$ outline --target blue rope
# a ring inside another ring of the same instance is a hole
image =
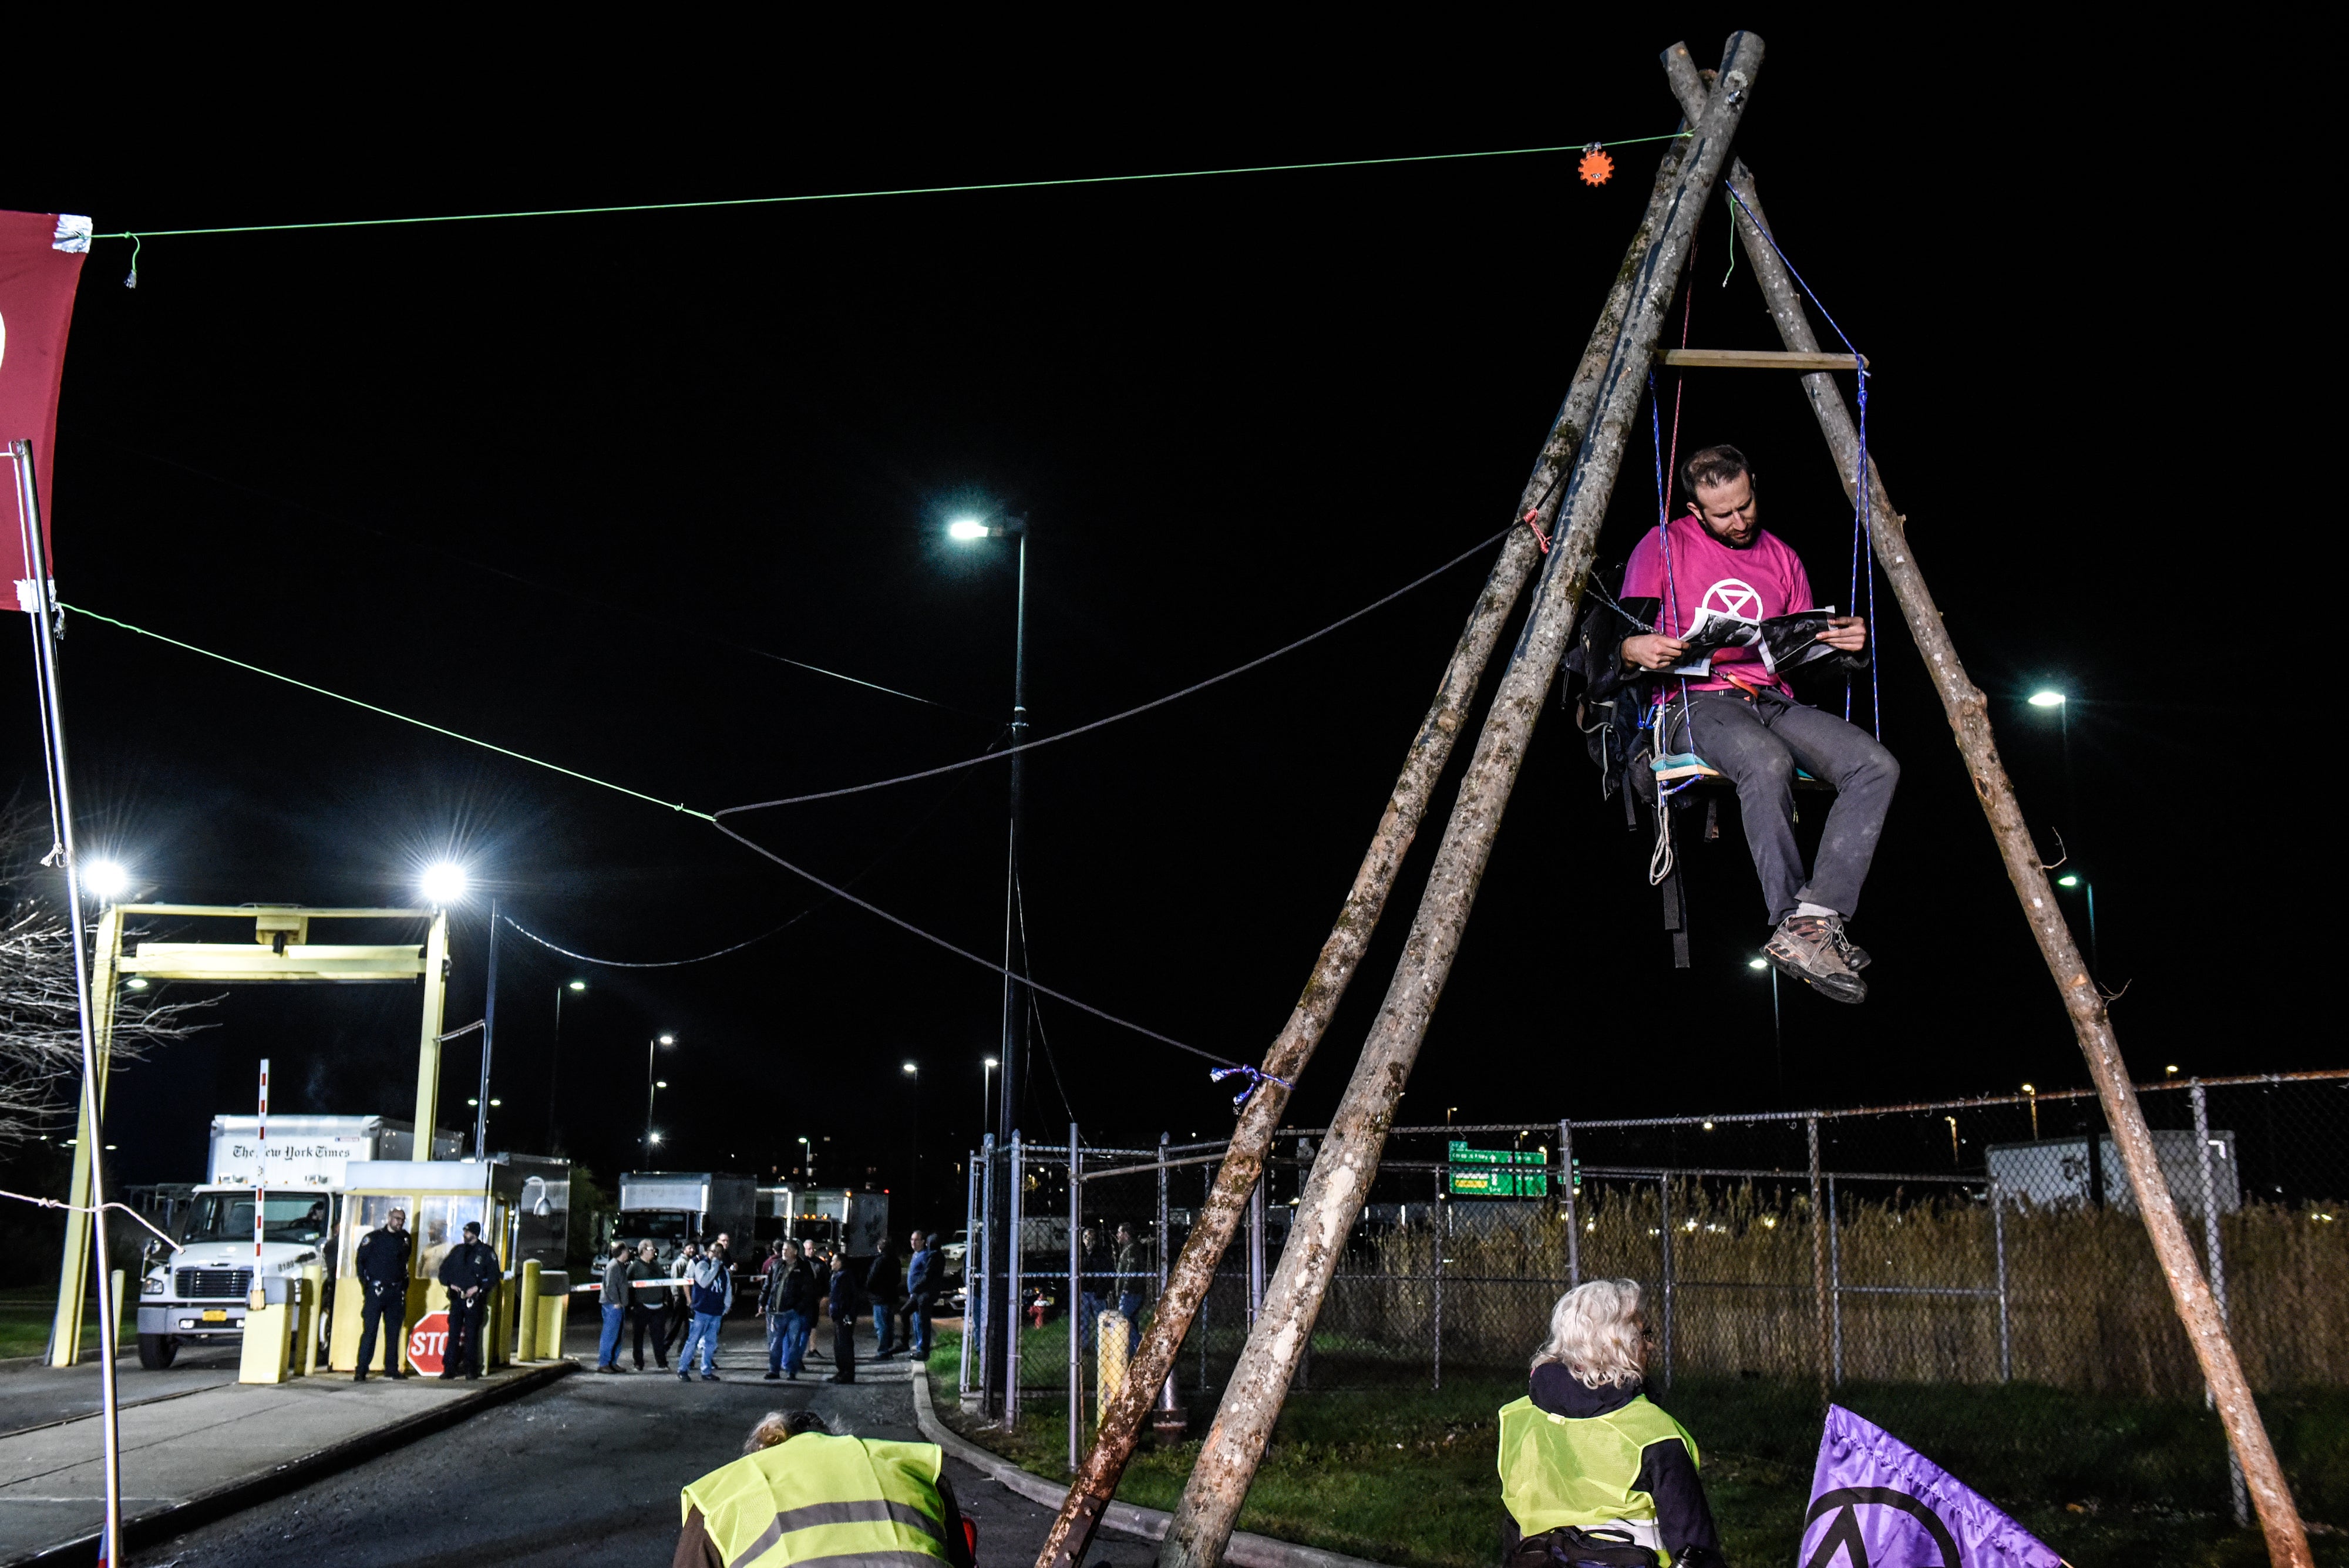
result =
[[[1286,1089],[1294,1089],[1288,1081],[1263,1072],[1254,1066],[1237,1065],[1210,1070],[1210,1080],[1219,1084],[1227,1077],[1243,1076],[1248,1081],[1233,1098],[1235,1112],[1243,1109],[1248,1098],[1262,1083],[1268,1082],[1278,1085]]]
[[[1725,178],[1723,189],[1767,243],[1853,357],[1857,379],[1857,441],[1856,487],[1857,504],[1855,520],[1851,597],[1853,609],[1857,609],[1859,559],[1864,550],[1867,558],[1868,619],[1872,635],[1876,621],[1874,588],[1875,568],[1868,436],[1868,371],[1860,362],[1863,357],[1764,224]],[[1880,693],[1876,659],[1871,656],[1869,663],[1872,718],[1877,739],[1881,740]],[[1847,682],[1846,721],[1850,719],[1852,701],[1850,683]]]

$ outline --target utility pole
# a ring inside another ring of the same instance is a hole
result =
[[[1905,530],[1872,462],[1867,474],[1871,516],[1881,538],[1877,553],[1944,709],[2019,899],[2069,1016],[2167,1283],[2257,1508],[2272,1562],[2279,1568],[2306,1568],[2313,1562],[2305,1533],[2215,1301],[2178,1215],[2104,1002],[2072,938],[1997,750],[1983,694],[1968,678],[1922,576]],[[1737,231],[1787,349],[1810,353],[1817,348],[1794,281],[1771,242],[1751,173],[1740,162],[1729,171]],[[1847,491],[1856,504],[1861,481],[1857,429],[1831,374],[1805,376],[1804,386]],[[1666,65],[1685,113],[1707,106],[1707,88],[1682,48],[1667,52]]]
[[[1073,1568],[1081,1563],[1102,1512],[1114,1491],[1142,1424],[1166,1379],[1258,1179],[1292,1086],[1310,1059],[1357,970],[1471,708],[1498,637],[1543,553],[1539,545],[1559,514],[1561,495],[1610,376],[1629,373],[1615,363],[1616,337],[1630,306],[1651,244],[1682,195],[1681,177],[1691,142],[1668,142],[1650,202],[1514,514],[1517,521],[1477,599],[1385,805],[1368,851],[1288,1021],[1265,1054],[1262,1081],[1243,1106],[1228,1151],[1166,1284],[1123,1386],[1101,1421],[1099,1438],[1084,1461],[1038,1559],[1039,1568]],[[1301,1232],[1292,1226],[1290,1251]]]
[[[1627,268],[1633,279],[1630,299],[1610,335],[1594,420],[1560,504],[1556,535],[1534,601],[1480,734],[1400,961],[1297,1208],[1290,1240],[1170,1524],[1159,1559],[1162,1568],[1215,1568],[1262,1458],[1328,1285],[1380,1162],[1388,1128],[1454,961],[1516,778],[1569,638],[1600,524],[1647,390],[1648,375],[1707,195],[1723,169],[1764,50],[1757,36],[1738,32],[1724,47],[1721,77],[1728,85],[1691,124],[1669,192]]]
[[[490,931],[486,969],[486,984],[480,1075],[473,1155],[477,1160],[487,1160],[487,1124],[490,1111],[497,973],[499,912],[496,898],[492,898],[489,911]]]

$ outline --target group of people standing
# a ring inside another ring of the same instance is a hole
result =
[[[854,1326],[867,1305],[872,1310],[878,1357],[909,1351],[915,1359],[926,1359],[930,1346],[930,1317],[944,1280],[938,1256],[926,1233],[916,1230],[910,1238],[911,1257],[901,1266],[886,1239],[860,1271],[843,1248],[812,1240],[775,1241],[760,1265],[756,1314],[764,1322],[769,1364],[764,1381],[797,1380],[812,1353],[808,1345],[820,1316],[829,1315],[833,1324],[832,1383],[854,1383]],[[600,1300],[604,1321],[597,1371],[621,1374],[622,1339],[634,1321],[634,1370],[644,1371],[648,1339],[657,1368],[668,1370],[668,1350],[682,1340],[677,1376],[690,1382],[697,1354],[703,1381],[719,1381],[714,1363],[720,1324],[735,1304],[730,1234],[720,1233],[705,1247],[689,1240],[666,1268],[648,1240],[631,1249],[616,1241],[604,1268]]]
[[[1129,1358],[1138,1346],[1143,1305],[1156,1281],[1154,1255],[1148,1244],[1137,1239],[1130,1224],[1121,1223],[1115,1228],[1113,1241],[1105,1241],[1098,1226],[1088,1225],[1080,1232],[1080,1330],[1081,1348],[1093,1350],[1097,1319],[1113,1303],[1127,1324]]]

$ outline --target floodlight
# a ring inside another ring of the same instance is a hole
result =
[[[425,898],[437,908],[455,902],[464,896],[469,882],[464,867],[453,862],[439,862],[428,867],[423,874],[419,887]]]
[[[119,862],[101,858],[90,861],[81,871],[80,882],[89,894],[104,902],[112,902],[129,889],[129,875]]]
[[[582,992],[587,989],[585,981],[579,980],[574,980],[568,982],[567,988],[574,992]]]
[[[1756,958],[1747,961],[1749,969],[1759,971],[1764,970],[1769,967],[1767,960],[1761,958]]]
[[[990,1056],[984,1059],[984,1067],[994,1068],[999,1066],[999,1062],[998,1058]]]
[[[673,1045],[676,1042],[675,1035],[668,1033],[662,1033],[658,1038],[658,1043],[664,1046]]]
[[[2052,708],[2064,706],[2066,701],[2064,693],[2052,690],[2043,690],[2032,694],[2027,700],[2032,706],[2042,708]]]
[[[917,1064],[910,1060],[902,1064],[902,1071],[907,1075],[917,1075],[918,1071]]]
[[[142,991],[149,988],[150,982],[145,977],[133,976],[126,981],[128,989],[134,991]]]
[[[2075,874],[2068,874],[2057,879],[2057,885],[2065,888],[2076,888],[2080,882],[2079,877]]]
[[[988,536],[989,530],[986,523],[975,518],[965,517],[953,520],[948,524],[947,532],[950,537],[958,541],[972,541]]]

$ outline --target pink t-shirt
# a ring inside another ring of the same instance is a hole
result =
[[[1764,529],[1746,549],[1735,549],[1714,538],[1698,519],[1686,514],[1671,520],[1669,535],[1671,596],[1667,595],[1665,559],[1658,531],[1651,530],[1631,551],[1622,587],[1623,598],[1653,597],[1663,601],[1654,629],[1667,635],[1685,635],[1700,607],[1754,621],[1816,607],[1806,573],[1795,551]],[[1769,674],[1756,649],[1729,646],[1712,653],[1712,676],[1688,679],[1689,691],[1723,690],[1733,685],[1722,672],[1733,668],[1752,685],[1786,687]]]

